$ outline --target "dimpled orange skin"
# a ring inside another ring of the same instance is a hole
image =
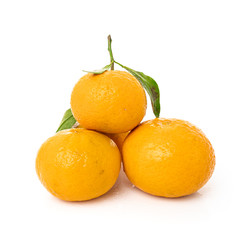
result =
[[[120,133],[101,133],[107,136],[113,140],[116,144],[119,149],[120,153],[122,152],[122,148],[124,141],[129,133],[131,132],[129,130],[128,132]],[[79,125],[77,126],[75,127],[77,128],[83,128]]]
[[[123,145],[123,161],[125,171],[130,181],[137,187],[145,192],[158,196],[174,198],[189,195],[195,192],[205,185],[212,175],[215,165],[215,156],[214,151],[210,142],[206,137],[201,130],[186,121],[174,119],[156,119],[144,122],[128,135]]]
[[[123,144],[126,138],[130,132],[128,131],[129,132],[121,133],[111,134],[105,133],[105,135],[106,135],[114,141],[118,147],[121,153],[122,151]]]
[[[108,191],[113,186],[117,179],[119,174],[121,162],[121,157],[118,149],[115,143],[111,139],[104,135],[93,131],[82,129],[70,129],[61,131],[43,143],[38,153],[36,161],[36,170],[40,180],[50,193],[60,199],[68,201],[84,201],[99,197]]]
[[[71,108],[74,116],[81,126],[87,129],[91,129],[106,133],[121,133],[129,131],[138,125],[145,115],[147,105],[145,92],[141,85],[137,80],[137,79],[127,72],[115,70],[113,71],[107,71],[101,74],[94,75],[90,73],[85,75],[78,81],[73,90],[71,96]]]

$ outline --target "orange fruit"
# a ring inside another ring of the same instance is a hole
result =
[[[60,199],[68,201],[80,201],[89,200],[100,196],[107,192],[115,183],[119,174],[121,162],[121,157],[118,149],[115,143],[111,139],[104,135],[96,132],[84,129],[67,129],[59,132],[42,144],[37,156],[36,163],[36,170],[40,180],[49,192]]]
[[[73,90],[71,96],[71,107],[74,117],[81,126],[87,129],[91,129],[107,133],[121,133],[129,131],[138,125],[145,115],[147,102],[145,92],[141,85],[135,77],[125,71],[111,70],[98,75],[89,73],[85,75],[78,81]]]
[[[127,132],[121,133],[117,133],[113,134],[105,133],[105,135],[106,135],[114,141],[118,147],[120,151],[121,152],[122,152],[122,148],[124,141],[130,132],[129,131]]]
[[[137,187],[145,192],[158,196],[169,197],[179,197],[191,194],[203,187],[210,178],[213,172],[215,164],[215,156],[213,148],[211,144],[202,131],[193,125],[186,121],[174,119],[157,119],[144,122],[130,133],[123,144],[123,161],[126,174],[131,182]]]
[[[107,136],[113,140],[116,144],[119,149],[120,153],[122,152],[122,148],[124,141],[129,133],[131,132],[129,130],[128,132],[120,133],[111,133],[113,134],[107,133],[101,133]],[[77,122],[76,126],[77,124],[76,128],[82,128]]]

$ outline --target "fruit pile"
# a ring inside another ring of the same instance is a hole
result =
[[[83,201],[96,198],[109,191],[116,181],[122,164],[125,173],[130,181],[137,187],[147,193],[158,196],[175,198],[192,194],[204,186],[211,176],[215,166],[215,155],[211,144],[202,131],[188,122],[184,120],[159,118],[160,111],[159,90],[157,83],[150,77],[145,74],[122,65],[113,58],[110,35],[108,41],[108,50],[110,54],[110,64],[99,70],[90,71],[77,82],[71,94],[71,107],[65,113],[56,134],[43,143],[37,155],[36,162],[36,170],[40,180],[49,192],[60,199],[68,201]],[[157,118],[141,123],[145,115],[147,106],[145,91],[149,94],[154,114]],[[121,66],[127,71],[114,70],[114,64]]]

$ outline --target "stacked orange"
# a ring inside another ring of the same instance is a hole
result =
[[[108,39],[111,63],[102,69],[89,72],[80,79],[73,89],[71,97],[71,108],[65,114],[56,134],[43,143],[38,153],[36,161],[36,169],[40,180],[50,193],[61,199],[68,201],[84,201],[99,197],[111,189],[118,177],[122,160],[125,172],[130,181],[140,189],[153,195],[165,197],[179,197],[191,194],[197,191],[206,184],[213,172],[215,164],[215,155],[211,144],[201,130],[188,122],[183,120],[159,118],[160,109],[159,96],[159,90],[156,82],[149,76],[122,65],[114,60],[111,47],[111,38]],[[141,123],[146,113],[147,103],[144,88],[148,92],[156,118],[145,122]],[[128,71],[114,70],[114,62]]]

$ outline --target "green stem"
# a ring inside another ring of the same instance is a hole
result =
[[[126,67],[114,60],[114,62],[123,68],[128,68]]]
[[[112,70],[114,70],[114,60],[112,50],[111,44],[112,42],[111,35],[109,35],[108,38],[108,50],[110,55],[111,69]]]

